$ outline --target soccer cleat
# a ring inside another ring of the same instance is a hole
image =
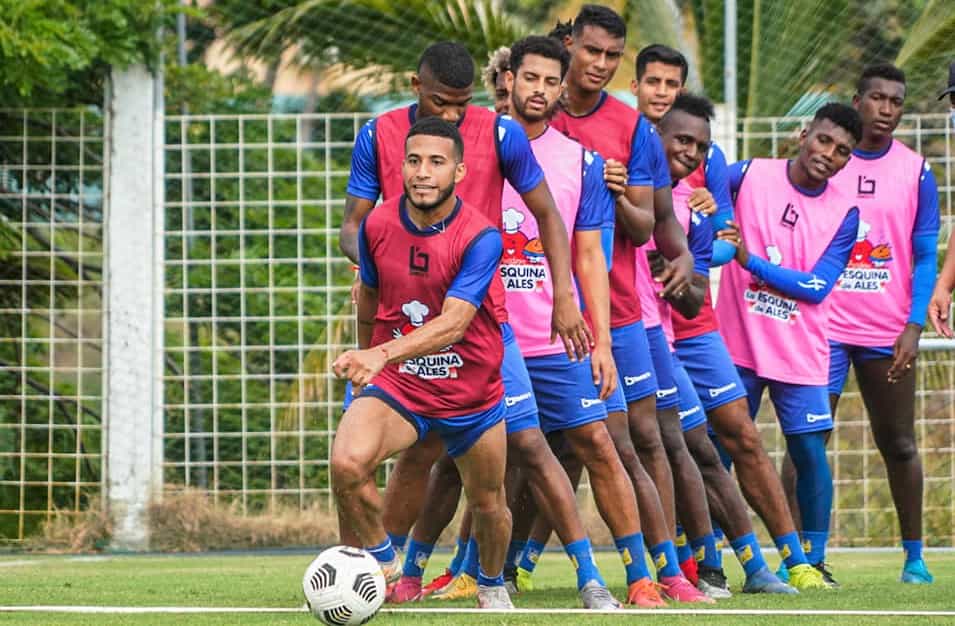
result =
[[[421,582],[421,577],[412,577],[403,575],[391,590],[385,601],[394,604],[399,604],[416,600],[420,597],[422,591]]]
[[[505,587],[510,595],[518,594],[520,591],[517,585],[517,567],[511,563],[504,566],[503,573]]]
[[[679,566],[684,575],[693,585],[697,585],[699,580],[699,567],[695,558],[692,555],[691,557],[680,563]]]
[[[627,603],[644,608],[659,608],[667,606],[660,594],[660,586],[655,583],[649,578],[642,578],[629,585],[628,592]]]
[[[595,580],[591,580],[584,585],[579,592],[584,609],[601,610],[612,610],[619,609],[621,605],[612,595],[606,587]]]
[[[450,570],[446,569],[444,573],[436,577],[421,589],[421,598],[427,597],[441,590],[450,584],[454,578],[454,577]]]
[[[828,588],[835,589],[840,588],[840,584],[833,578],[832,573],[827,564],[821,561],[818,563],[811,566],[819,571],[822,576],[824,582]]]
[[[707,596],[695,587],[681,574],[668,577],[660,576],[659,580],[665,596],[675,601],[683,603],[703,603],[712,604],[716,601]]]
[[[799,594],[798,590],[791,586],[783,582],[766,567],[764,566],[746,579],[742,591],[744,593],[794,594]]]
[[[820,571],[808,564],[801,564],[789,569],[789,584],[793,587],[800,591],[827,589],[831,588],[826,583]]]
[[[790,576],[789,571],[784,561],[782,561],[776,571],[775,574],[779,580],[785,583],[790,583]]]
[[[400,553],[396,552],[396,556],[390,563],[379,563],[385,580],[386,588],[386,598],[390,596],[394,588],[402,577],[402,559]]]
[[[515,608],[506,589],[503,585],[493,586],[485,586],[481,585],[476,587],[476,591],[478,604],[478,608],[483,609],[506,610],[512,610]]]
[[[696,588],[710,598],[716,600],[732,598],[732,594],[729,589],[726,576],[722,568],[714,568],[703,566],[699,566],[699,576]]]
[[[923,559],[919,559],[905,563],[900,579],[901,583],[914,584],[932,584],[935,578],[929,573]]]
[[[532,577],[532,572],[531,572],[520,567],[518,567],[516,571],[516,585],[519,592],[528,592],[533,591],[534,587]]]
[[[432,597],[442,600],[452,600],[473,598],[477,593],[477,584],[476,579],[469,575],[462,572],[448,585],[438,592],[434,593]]]

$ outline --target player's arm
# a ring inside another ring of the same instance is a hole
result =
[[[716,204],[716,211],[708,217],[714,234],[725,227],[728,221],[734,221],[734,215],[732,197],[730,186],[730,173],[724,153],[716,144],[712,144],[707,159],[705,173],[706,188],[710,191]],[[726,242],[715,238],[712,244],[711,267],[723,265],[734,259],[735,248]]]
[[[359,224],[356,239],[359,267],[358,285],[356,301],[357,335],[358,348],[363,349],[370,347],[378,306],[379,284],[377,267],[368,244],[365,228],[366,223],[363,219]]]
[[[791,298],[813,304],[820,304],[834,287],[837,279],[846,266],[858,231],[859,215],[858,209],[854,207],[847,214],[837,232],[820,258],[808,272],[773,264],[768,260],[749,252],[740,237],[738,226],[732,221],[730,227],[719,232],[718,237],[734,244],[737,249],[735,260],[754,276]]]
[[[495,135],[498,140],[503,172],[508,181],[519,194],[537,221],[542,245],[550,268],[554,291],[554,301],[552,317],[552,340],[560,335],[568,355],[572,359],[582,359],[589,353],[593,338],[575,302],[572,285],[570,251],[565,228],[541,169],[535,157],[523,128],[511,118],[498,117],[498,131]]]
[[[952,301],[952,292],[955,288],[955,230],[953,230],[949,238],[942,268],[940,272],[930,301],[928,314],[935,330],[939,334],[949,338],[953,338],[953,332],[949,324],[949,313]]]
[[[350,175],[346,192],[346,201],[342,223],[339,235],[339,248],[353,263],[359,263],[359,253],[357,239],[359,225],[373,208],[380,193],[380,184],[378,179],[377,158],[375,147],[375,120],[371,120],[362,127],[357,137],[352,154]]]
[[[595,340],[591,358],[591,365],[594,384],[600,386],[600,399],[607,399],[615,391],[617,375],[611,349],[608,262],[602,240],[608,213],[612,213],[615,200],[602,180],[603,162],[599,155],[585,151],[581,196],[574,228],[574,256],[575,270],[584,304],[590,314]]]
[[[912,297],[910,313],[907,323],[893,345],[893,363],[888,373],[889,382],[893,382],[901,376],[905,369],[909,369],[918,352],[918,343],[928,311],[935,283],[937,263],[936,249],[940,225],[937,186],[929,165],[925,163],[920,177],[918,203],[912,236],[913,256]]]
[[[694,260],[694,270],[690,287],[681,297],[671,296],[667,300],[685,319],[691,319],[697,316],[702,306],[706,293],[709,288],[709,269],[711,262],[713,235],[712,226],[707,218],[692,214],[688,234],[688,244]]]
[[[630,158],[626,165],[612,159],[606,160],[604,177],[606,184],[616,198],[615,208],[617,228],[637,247],[646,243],[652,234],[654,226],[654,204],[653,200],[654,178],[653,165],[647,148],[649,123],[640,117],[631,140]]]
[[[458,342],[464,335],[485,298],[492,279],[497,271],[503,249],[500,233],[495,229],[489,228],[476,237],[466,251],[459,270],[445,296],[440,314],[412,332],[369,349],[349,351],[339,357],[332,366],[336,375],[349,377],[354,384],[367,384],[389,363],[399,362],[431,353]]]

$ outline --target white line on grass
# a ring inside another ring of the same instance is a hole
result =
[[[471,608],[384,608],[381,613],[404,614],[475,614],[552,615],[592,615],[596,614],[619,615],[649,614],[664,615],[719,615],[752,616],[769,615],[792,616],[823,616],[922,617],[955,617],[955,611],[879,610],[794,610],[732,609],[640,609],[608,611],[581,609],[533,608],[506,610],[495,610]],[[37,606],[0,606],[0,613],[11,613],[15,612],[36,613],[134,614],[271,613],[299,613],[308,612],[306,608],[230,607],[166,607],[78,606],[41,605]]]

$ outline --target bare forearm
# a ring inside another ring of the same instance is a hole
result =
[[[662,220],[658,214],[655,224],[653,234],[654,241],[657,247],[666,259],[673,260],[685,255],[689,255],[688,245],[686,235],[679,223],[675,218],[671,210],[668,216],[664,215]]]
[[[654,230],[654,210],[651,193],[646,189],[642,188],[628,187],[627,193],[622,194],[616,198],[616,226],[622,229],[623,234],[632,241],[635,246],[641,246],[648,241]]]
[[[566,295],[572,293],[570,265],[570,247],[564,226],[557,211],[548,211],[542,219],[538,219],[538,225],[545,255],[550,268],[555,294]]]
[[[357,320],[357,342],[360,349],[367,349],[371,344],[378,302],[377,292],[360,284],[358,293],[357,308],[356,314]]]
[[[389,363],[398,362],[433,353],[460,340],[471,321],[472,317],[468,317],[466,323],[456,314],[443,313],[408,334],[393,340],[380,344],[387,352]]]
[[[358,233],[358,226],[349,222],[344,222],[340,228],[339,239],[339,247],[343,254],[353,263],[359,264],[359,255],[357,239]]]
[[[674,298],[670,301],[672,307],[676,309],[685,319],[694,319],[700,312],[706,292],[709,288],[708,279],[699,274],[695,274],[691,286],[682,297]]]
[[[610,342],[610,316],[609,293],[609,280],[603,253],[599,246],[592,246],[586,249],[577,249],[575,257],[575,269],[584,302],[592,323],[595,339],[598,344]]]

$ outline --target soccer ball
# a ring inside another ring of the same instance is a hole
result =
[[[340,626],[364,624],[371,620],[377,613],[384,601],[386,588],[385,580],[377,560],[364,550],[345,546],[337,546],[325,550],[317,556],[307,568],[303,578],[303,589],[307,604],[314,617],[331,626]]]

